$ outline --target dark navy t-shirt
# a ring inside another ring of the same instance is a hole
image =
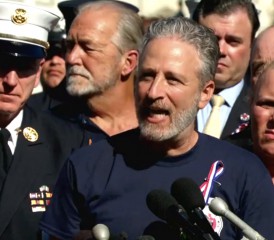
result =
[[[223,141],[201,134],[197,143],[191,150],[184,154],[176,157],[159,158],[139,145],[138,132],[133,130],[108,139],[102,140],[90,146],[75,151],[63,169],[56,187],[52,201],[41,222],[41,229],[54,236],[64,239],[70,239],[81,229],[90,229],[95,225],[99,223],[105,224],[109,228],[112,235],[118,235],[122,232],[127,234],[129,240],[134,240],[143,235],[152,235],[156,239],[176,239],[176,232],[153,214],[147,206],[146,201],[147,194],[153,189],[165,189],[168,193],[173,182],[179,178],[184,177],[191,178],[200,186],[208,175],[210,168],[215,161],[222,161],[224,165],[224,172],[218,179],[218,183],[214,183],[210,198],[218,196],[225,200],[231,210],[247,223],[268,239],[274,239],[274,191],[270,176],[260,160],[251,153]],[[217,221],[217,227],[220,232],[221,239],[242,239],[242,234],[227,220],[222,218]]]

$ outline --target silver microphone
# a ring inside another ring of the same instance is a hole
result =
[[[92,231],[93,237],[97,240],[109,240],[110,234],[109,230],[107,226],[103,224],[99,224],[95,225],[92,229]]]
[[[216,197],[209,203],[209,208],[214,214],[225,217],[235,225],[242,230],[243,235],[248,239],[251,240],[265,240],[265,238],[263,237],[256,231],[247,224],[236,215],[232,212],[229,210],[228,206],[225,201],[220,198]]]

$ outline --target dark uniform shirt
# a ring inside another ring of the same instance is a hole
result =
[[[151,212],[146,205],[147,194],[154,189],[163,189],[169,193],[173,182],[179,178],[184,177],[191,178],[199,185],[203,184],[213,163],[217,161],[222,161],[224,165],[224,171],[213,184],[213,188],[209,199],[219,196],[226,201],[231,210],[247,223],[268,239],[274,239],[274,194],[272,182],[267,170],[255,155],[228,143],[203,134],[199,134],[199,139],[196,145],[186,153],[175,157],[161,157],[157,156],[139,144],[138,131],[130,131],[108,139],[99,141],[90,147],[86,147],[74,152],[63,169],[57,184],[52,202],[40,225],[43,230],[51,235],[64,239],[70,239],[81,229],[91,229],[95,224],[102,223],[109,227],[111,234],[116,236],[122,233],[126,233],[129,240],[135,240],[141,235],[150,235],[157,239],[180,239],[173,230]],[[224,218],[214,216],[208,212],[215,230],[221,234],[221,239],[233,240],[242,238],[242,233]]]

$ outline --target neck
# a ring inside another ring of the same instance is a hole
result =
[[[106,133],[111,136],[137,127],[138,123],[135,109],[134,92],[133,84],[123,84],[125,85],[116,86],[106,91],[101,95],[96,96],[92,96],[87,102],[89,108],[92,112],[92,116],[90,116],[90,120],[94,122],[98,126]]]
[[[148,145],[162,156],[175,157],[188,152],[188,151],[194,147],[198,140],[198,134],[194,129],[194,124],[193,126],[191,125],[174,138],[166,140],[167,141],[157,142],[147,141],[147,145]]]

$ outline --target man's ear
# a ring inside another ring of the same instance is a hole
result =
[[[201,92],[200,100],[198,105],[199,109],[203,109],[205,107],[212,97],[214,92],[215,86],[215,84],[213,80],[211,80],[207,82],[203,88]]]
[[[128,75],[136,69],[138,62],[138,60],[139,54],[137,50],[131,50],[124,54],[124,59],[122,67],[122,71],[121,72],[122,76],[126,76]]]
[[[35,79],[35,83],[34,88],[38,86],[40,81],[42,69],[42,67],[45,61],[45,59],[42,59],[42,61],[41,59],[38,67],[38,69]]]

